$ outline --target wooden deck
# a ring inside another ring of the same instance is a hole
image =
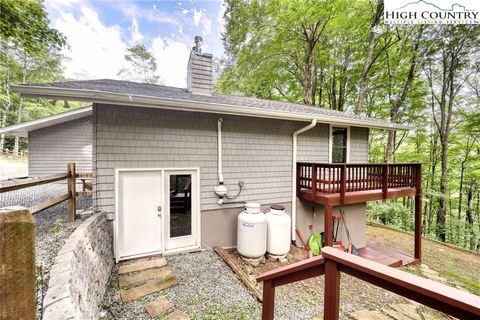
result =
[[[301,199],[310,201],[325,205],[330,204],[328,205],[336,206],[346,204],[363,203],[363,202],[397,198],[402,197],[414,196],[418,193],[415,187],[399,187],[397,188],[388,188],[386,193],[380,189],[345,192],[343,203],[342,202],[342,197],[341,193],[330,193],[319,191],[317,191],[314,196],[311,189],[300,189],[297,196]]]
[[[418,263],[418,260],[411,256],[402,252],[389,248],[381,246],[377,243],[371,241],[367,241],[367,246],[359,250],[360,252],[360,256],[366,259],[373,261],[392,267],[399,267],[407,265],[414,264]]]
[[[417,261],[421,261],[422,200],[422,165],[418,163],[334,163],[317,163],[297,162],[296,179],[296,194],[300,199],[322,204],[324,208],[325,244],[330,247],[333,243],[332,223],[333,207],[346,204],[351,204],[413,196],[415,200],[415,241],[414,256]],[[371,256],[373,260],[377,259],[386,262],[383,264],[399,264],[390,258],[409,263],[408,259],[372,246],[367,246],[363,254]]]

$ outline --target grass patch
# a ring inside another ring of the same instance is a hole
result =
[[[440,272],[440,275],[454,279],[455,282],[459,283],[459,285],[463,287],[472,293],[476,295],[480,295],[480,283],[475,280],[471,279],[468,278],[464,276],[448,270],[444,270]]]

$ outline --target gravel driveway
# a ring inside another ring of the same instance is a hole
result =
[[[37,314],[40,314],[44,295],[45,295],[49,278],[49,270],[56,256],[68,237],[83,220],[78,219],[74,222],[67,222],[67,203],[63,202],[34,215],[36,232],[36,254],[37,276]],[[66,185],[62,184],[47,184],[0,194],[0,207],[4,207],[16,205],[27,207],[37,204],[66,193]],[[77,211],[91,207],[91,198],[84,197],[77,199]]]

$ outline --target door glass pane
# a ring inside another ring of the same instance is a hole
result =
[[[347,147],[347,129],[345,128],[332,128],[332,162],[335,163],[345,163],[346,161]]]
[[[191,197],[191,182],[192,178],[191,175],[170,175],[170,238],[192,235]]]

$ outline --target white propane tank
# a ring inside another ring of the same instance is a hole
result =
[[[289,215],[285,213],[285,208],[280,205],[272,205],[266,215],[267,221],[267,249],[268,253],[276,256],[280,256],[287,255],[290,250],[291,236],[290,232],[291,224],[291,219]]]
[[[249,258],[258,258],[263,256],[266,252],[267,222],[266,224],[266,215],[260,211],[260,204],[254,203],[245,203],[245,210],[239,214],[238,218],[237,235],[237,251],[243,256]]]

